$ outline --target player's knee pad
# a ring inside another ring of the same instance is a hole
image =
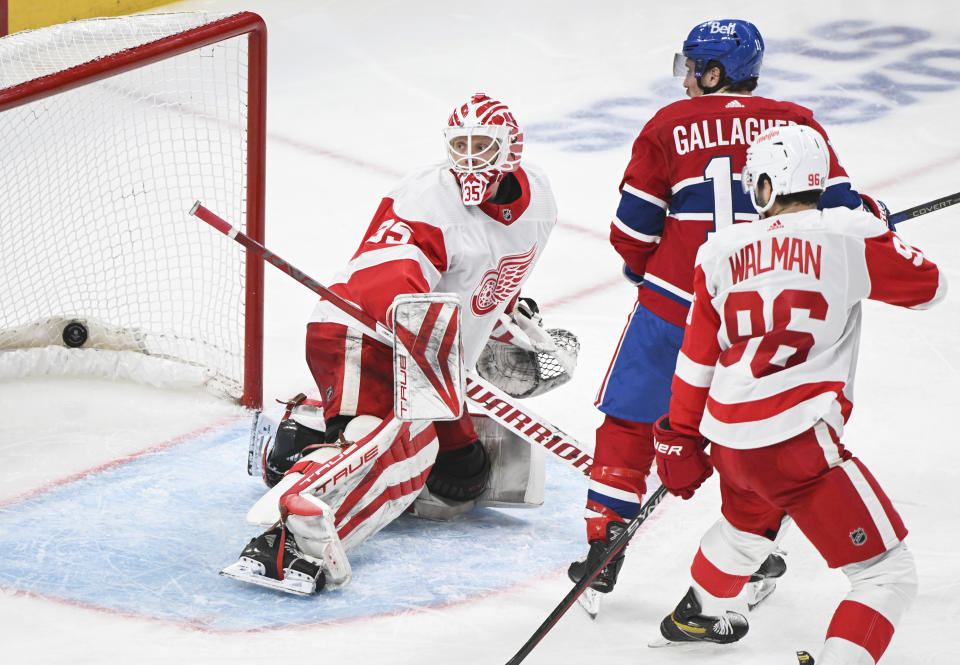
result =
[[[915,563],[912,554],[902,541],[886,552],[863,562],[848,565],[841,567],[851,584],[851,591],[847,599],[864,604],[883,614],[891,623],[896,624],[904,612],[915,599],[918,589],[918,577]]]
[[[786,532],[790,522],[789,518],[784,517],[777,535],[773,540],[769,538],[737,529],[725,519],[721,518],[701,538],[700,551],[705,559],[722,572],[733,576],[747,576],[753,574],[759,566],[776,547]]]
[[[459,501],[468,501],[477,498],[483,492],[491,471],[490,459],[486,449],[478,440],[468,445],[439,453],[427,479],[426,484],[431,493],[444,498]]]
[[[638,502],[646,491],[646,478],[648,474],[643,471],[623,466],[594,465],[591,470],[591,480],[635,495]]]
[[[607,415],[596,431],[595,459],[599,460],[600,464],[633,468],[648,473],[654,459],[653,424],[636,422]]]

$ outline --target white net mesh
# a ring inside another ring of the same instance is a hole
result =
[[[5,110],[0,117],[0,140],[5,156],[0,162],[0,247],[0,377],[15,348],[62,345],[62,327],[71,321],[89,322],[96,331],[80,349],[118,349],[162,359],[157,371],[168,372],[169,360],[197,368],[204,384],[237,399],[243,392],[244,353],[245,257],[242,248],[187,214],[195,199],[246,230],[248,36],[242,35]],[[0,88],[7,88],[217,21],[224,15],[194,13],[145,15],[79,21],[0,38]],[[6,375],[24,375],[23,353],[17,353],[16,369]],[[137,349],[112,343],[134,337]],[[39,360],[38,371],[47,372],[50,362]]]

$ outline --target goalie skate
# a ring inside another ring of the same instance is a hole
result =
[[[297,550],[292,537],[288,533],[283,544],[284,548],[282,568],[282,576],[278,572],[278,553],[281,537],[281,527],[277,526],[251,540],[242,552],[237,562],[220,571],[221,575],[240,581],[292,594],[304,596],[312,595],[324,588],[325,578],[321,565],[305,558],[303,554]]]
[[[249,439],[247,467],[248,475],[265,479],[265,467],[267,450],[272,443],[279,423],[273,418],[258,410],[254,415]]]

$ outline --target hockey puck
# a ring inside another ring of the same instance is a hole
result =
[[[63,328],[62,338],[66,346],[74,348],[82,347],[88,338],[88,330],[80,321],[72,321]]]

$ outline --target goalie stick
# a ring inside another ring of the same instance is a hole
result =
[[[667,487],[660,485],[641,508],[637,516],[630,521],[625,529],[608,544],[607,552],[592,568],[588,569],[580,580],[563,599],[514,656],[508,661],[506,665],[519,665],[553,627],[601,571],[629,542],[639,527],[653,511],[667,493]]]
[[[505,427],[512,430],[532,445],[541,446],[572,468],[588,476],[593,462],[592,457],[583,451],[575,439],[536,414],[517,405],[516,400],[472,371],[467,373],[467,398],[484,413]],[[197,217],[308,288],[351,317],[372,336],[389,345],[393,345],[392,331],[367,313],[342,298],[217,215],[197,201],[189,212]]]
[[[900,212],[891,214],[889,220],[894,226],[904,221],[923,215],[960,203],[960,191],[907,209]]]

